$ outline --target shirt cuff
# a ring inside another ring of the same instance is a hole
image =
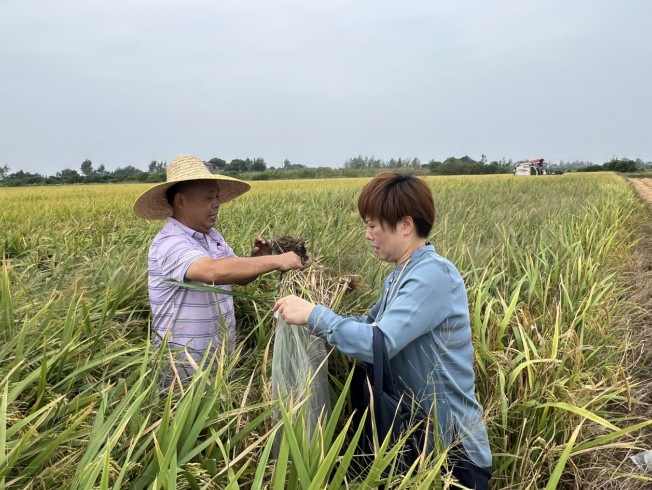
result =
[[[309,333],[316,336],[325,337],[332,332],[332,326],[337,320],[340,317],[329,309],[322,305],[316,305],[309,316],[308,321],[308,329]]]

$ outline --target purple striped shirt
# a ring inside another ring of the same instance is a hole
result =
[[[169,346],[173,348],[186,348],[197,361],[211,345],[211,350],[221,348],[222,331],[220,320],[220,311],[226,329],[230,350],[234,348],[236,323],[232,296],[188,289],[165,283],[165,281],[186,282],[192,284],[207,285],[197,281],[187,281],[185,277],[186,271],[195,260],[204,257],[217,259],[237,256],[216,229],[211,229],[208,235],[192,230],[170,216],[165,225],[155,237],[149,250],[148,265],[149,297],[153,315],[152,326],[153,343],[158,346],[169,328]],[[231,285],[215,286],[227,290],[231,290]]]

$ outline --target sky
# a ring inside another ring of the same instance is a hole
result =
[[[186,1],[0,0],[0,166],[51,175],[64,168],[78,168],[86,158],[109,169],[131,165],[145,169],[151,160],[170,161],[179,154],[193,154],[205,160],[263,157],[269,166],[279,166],[284,159],[310,166],[341,166],[348,157],[369,154],[381,159],[419,157],[423,163],[451,156],[496,159],[590,160],[598,164],[616,155],[652,161],[652,3],[648,0],[451,0],[405,1],[367,0]]]

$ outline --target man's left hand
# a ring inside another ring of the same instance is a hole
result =
[[[282,298],[277,301],[272,311],[278,311],[283,317],[286,323],[294,325],[305,325],[308,323],[308,319],[315,306],[315,305],[305,300],[293,295]]]
[[[263,238],[259,237],[254,241],[254,246],[252,250],[251,255],[253,257],[265,256],[272,255],[273,251],[267,242]]]

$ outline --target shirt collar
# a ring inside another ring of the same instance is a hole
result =
[[[416,260],[418,259],[426,253],[429,252],[435,252],[434,246],[428,243],[427,244],[415,250],[411,256],[411,260]]]
[[[172,217],[168,217],[167,222],[177,227],[187,235],[192,237],[196,239],[204,239],[204,233],[192,229],[188,227],[179,221]],[[209,232],[209,235],[215,239],[215,240],[220,241],[221,237],[216,229],[212,228]]]

